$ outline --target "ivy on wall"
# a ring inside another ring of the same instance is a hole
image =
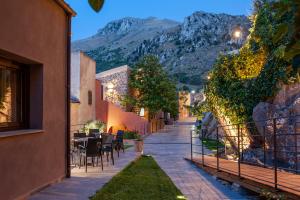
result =
[[[280,88],[280,84],[289,84],[299,82],[300,35],[300,1],[286,0],[275,1],[271,2],[266,0],[257,0],[255,3],[255,11],[251,18],[253,23],[247,43],[241,48],[238,54],[234,55],[221,55],[215,64],[210,74],[211,79],[208,84],[205,90],[208,105],[217,117],[226,116],[232,123],[239,123],[251,121],[253,109],[259,102],[268,100],[274,96]]]

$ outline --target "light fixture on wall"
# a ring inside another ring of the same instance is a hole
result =
[[[142,117],[146,116],[145,115],[145,110],[146,109],[142,108],[141,107],[139,115]]]
[[[110,83],[107,84],[107,88],[108,90],[112,90],[114,88],[114,84],[110,82]]]

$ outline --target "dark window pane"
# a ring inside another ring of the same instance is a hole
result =
[[[92,105],[92,91],[88,91],[88,104],[91,105]]]

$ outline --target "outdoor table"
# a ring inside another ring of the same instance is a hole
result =
[[[73,138],[72,141],[77,142],[83,142],[85,147],[86,147],[86,145],[88,141],[88,139],[93,138],[94,137],[86,137],[82,138]]]

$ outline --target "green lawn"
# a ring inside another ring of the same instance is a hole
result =
[[[176,187],[169,178],[161,169],[152,157],[144,157],[144,156],[128,165],[124,170],[119,173],[109,182],[90,199],[95,200],[163,200],[168,200],[185,199],[180,191]]]
[[[204,146],[208,149],[214,151],[218,150],[217,149],[217,145],[219,145],[219,148],[223,148],[224,146],[225,145],[221,142],[217,142],[219,141],[212,139],[204,138],[203,141]]]

